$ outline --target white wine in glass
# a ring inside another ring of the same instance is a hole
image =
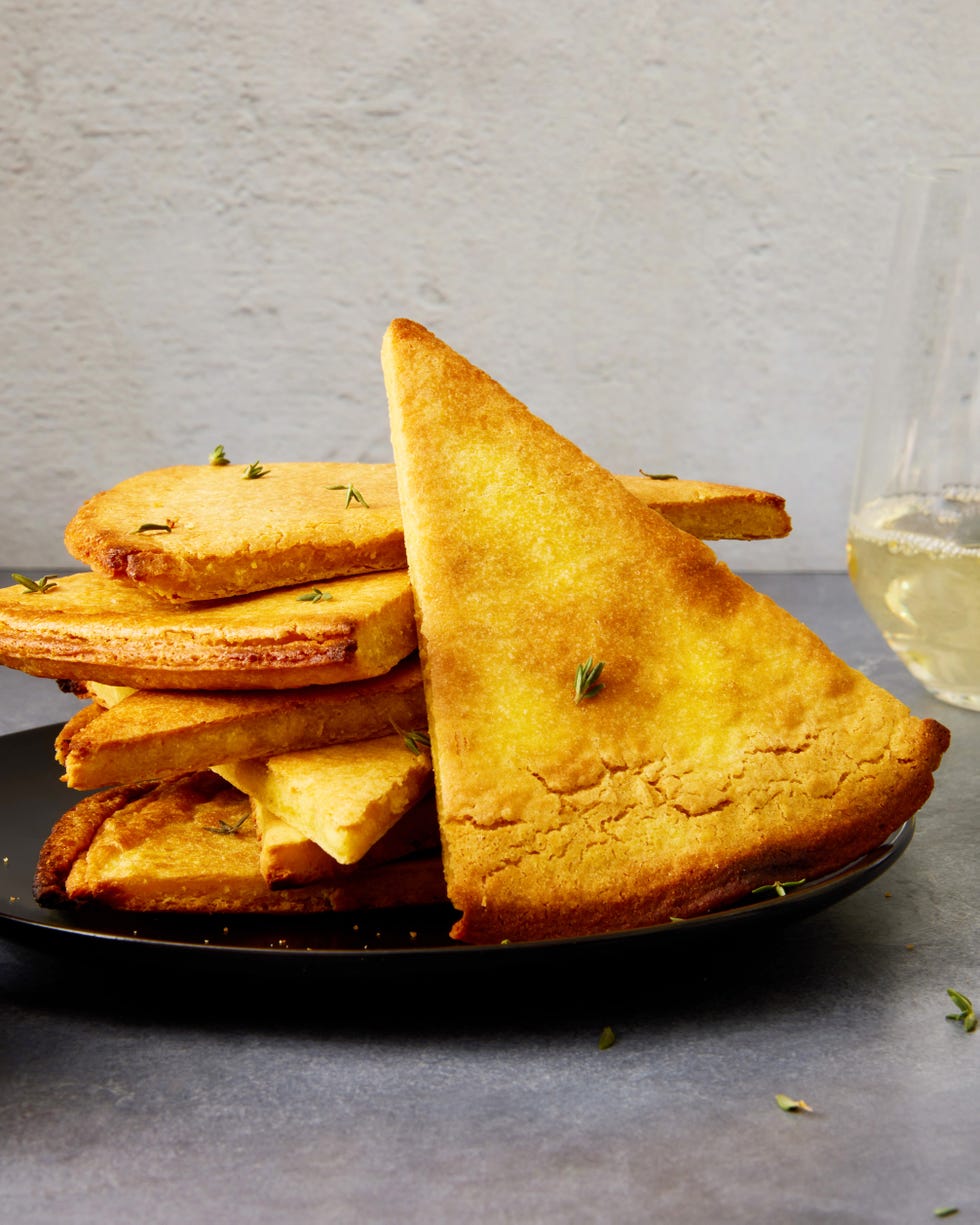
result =
[[[960,158],[908,175],[880,337],[873,398],[867,417],[854,487],[848,537],[848,571],[865,609],[907,667],[936,698],[980,711],[980,158]]]

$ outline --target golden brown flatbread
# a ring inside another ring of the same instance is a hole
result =
[[[658,513],[679,528],[703,540],[758,540],[783,538],[791,532],[791,520],[785,509],[785,499],[779,495],[750,488],[682,479],[660,479],[642,475],[621,475],[616,478],[641,502]]]
[[[341,864],[318,845],[253,799],[250,803],[259,839],[261,874],[271,888],[295,887],[320,882],[340,882],[347,876],[364,868],[439,849],[439,833],[433,793],[429,793],[410,809],[354,864]]]
[[[114,789],[85,798],[58,821],[42,849],[34,885],[35,898],[46,907],[93,903],[125,911],[191,913],[300,913],[427,904],[445,900],[445,891],[438,853],[363,868],[336,882],[293,889],[270,889],[259,871],[259,848],[248,798],[207,770],[161,783]]]
[[[151,471],[130,478],[88,500],[68,524],[65,540],[69,553],[101,573],[128,580],[168,600],[200,601],[362,572],[403,568],[406,558],[393,464],[292,463],[272,464],[257,480],[243,480],[241,467],[180,466]],[[706,538],[762,539],[785,536],[791,529],[783,498],[762,491],[686,480],[659,481],[639,476],[621,478],[635,495],[686,529]],[[157,524],[159,529],[140,533],[140,525]]]
[[[405,558],[395,477],[391,464],[293,462],[262,465],[264,473],[256,479],[244,479],[242,466],[180,465],[135,475],[85,501],[66,528],[65,543],[71,555],[110,577],[123,577],[171,600],[203,600],[371,571],[404,568]],[[146,523],[170,530],[138,531]]]
[[[341,864],[355,864],[432,786],[431,762],[427,750],[410,751],[402,735],[394,735],[285,753],[263,759],[230,761],[212,767],[225,779],[322,848]]]
[[[60,578],[42,593],[17,586],[0,589],[0,663],[38,676],[130,686],[141,689],[281,689],[359,680],[384,673],[415,650],[412,595],[405,569],[333,580],[319,588],[302,586],[196,605],[170,605],[128,583],[88,571]],[[319,590],[322,599],[307,599]]]
[[[94,705],[84,707],[71,718],[56,739],[56,757],[65,767],[65,780],[69,786],[87,790],[204,769],[222,761],[254,758],[345,741],[355,741],[391,734],[392,725],[408,730],[424,729],[426,716],[420,668],[415,654],[381,676],[342,684],[267,691],[135,691],[106,710]]]
[[[484,374],[418,324],[398,319],[387,331],[382,352],[410,571],[415,597],[449,897],[464,912],[454,934],[469,941],[527,940],[638,927],[705,912],[775,881],[819,877],[873,848],[916,811],[929,794],[949,732],[935,721],[914,719],[903,705],[837,658],[803,625],[731,573],[706,546],[639,504],[624,487]]]

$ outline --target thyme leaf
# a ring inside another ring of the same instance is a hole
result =
[[[345,509],[349,508],[353,500],[368,509],[368,504],[362,494],[351,484],[336,484],[327,487],[331,490],[344,490],[346,495],[345,498]]]
[[[258,460],[244,467],[243,474],[243,479],[258,479],[266,474],[270,470],[262,465]]]
[[[763,885],[756,888],[751,891],[752,895],[762,893],[768,890],[774,890],[777,895],[781,897],[785,896],[788,889],[799,886],[805,883],[805,877],[798,880],[785,882],[775,881],[770,884]]]
[[[227,466],[230,462],[226,456],[224,446],[219,443],[212,451],[209,456],[208,462],[210,466]]]
[[[19,584],[26,588],[24,592],[42,594],[53,590],[56,586],[57,575],[46,575],[38,580],[16,573],[11,573],[11,577]]]
[[[614,1045],[616,1041],[616,1034],[610,1026],[604,1026],[600,1033],[598,1041],[598,1050],[604,1050],[608,1049]]]
[[[406,746],[413,755],[420,756],[422,748],[429,749],[431,745],[429,734],[424,730],[413,730],[405,731],[392,722],[391,725],[397,734],[401,735]]]
[[[168,518],[162,523],[145,523],[141,525],[136,529],[134,534],[142,534],[160,532],[170,534],[176,525],[176,519]]]
[[[333,599],[333,594],[329,592],[325,592],[318,588],[313,588],[311,591],[300,595],[296,597],[298,602],[311,602],[315,603],[323,601],[329,601]]]
[[[669,481],[678,479],[677,475],[666,473],[650,473],[645,471],[641,468],[639,470],[640,474],[652,480],[661,481]]]
[[[963,994],[951,988],[947,988],[947,993],[955,1006],[961,1010],[957,1013],[947,1014],[946,1019],[962,1024],[964,1032],[974,1032],[977,1028],[977,1017],[972,1002]]]
[[[598,681],[604,667],[604,661],[594,662],[591,655],[586,662],[577,666],[575,676],[574,699],[577,704],[584,699],[590,699],[595,697],[606,687]]]
[[[222,819],[217,826],[204,826],[205,831],[227,836],[235,834],[246,822],[249,814],[246,813],[237,823],[232,824]]]
[[[812,1112],[812,1108],[806,1102],[801,1099],[794,1099],[785,1094],[777,1093],[775,1097],[776,1102],[780,1109],[786,1112]]]

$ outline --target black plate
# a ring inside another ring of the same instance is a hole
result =
[[[545,957],[552,963],[585,962],[590,957],[655,950],[659,954],[687,947],[691,940],[724,936],[801,917],[837,902],[871,882],[896,861],[911,841],[915,823],[908,821],[881,847],[833,874],[788,891],[784,897],[769,897],[694,919],[621,933],[502,946],[466,946],[448,938],[455,913],[447,906],[353,915],[267,917],[140,915],[92,909],[77,912],[42,909],[32,900],[32,880],[39,849],[55,821],[78,797],[61,783],[52,748],[58,725],[0,737],[0,936],[67,956],[136,954],[144,967],[148,958],[179,959],[182,967],[196,970],[357,971],[389,970],[431,971],[475,969],[483,971]]]

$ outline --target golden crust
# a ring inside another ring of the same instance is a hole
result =
[[[245,481],[241,466],[176,466],[136,475],[86,501],[67,526],[64,544],[72,555],[108,576],[127,579],[171,600],[207,600],[369,571],[404,568],[405,560],[395,477],[390,464],[324,463],[271,463],[262,477]],[[138,533],[141,524],[163,524],[173,520],[172,531]],[[353,486],[364,499],[346,504],[345,487]]]
[[[73,864],[85,853],[104,821],[123,805],[137,801],[153,788],[153,783],[146,782],[86,797],[60,818],[43,845],[40,853],[33,884],[34,898],[43,906],[56,907],[68,903],[66,883]]]
[[[192,913],[300,913],[434,903],[446,899],[438,854],[374,866],[344,877],[342,882],[295,889],[270,890],[259,871],[259,850],[248,799],[212,772],[200,772],[157,784],[114,789],[86,799],[59,820],[42,850],[35,895],[43,905],[98,904],[125,911]]]
[[[776,494],[744,487],[715,484],[680,479],[660,480],[640,475],[617,477],[623,486],[646,506],[657,511],[676,527],[703,540],[757,540],[782,538],[790,534],[792,524],[785,508],[785,499]]]
[[[142,473],[92,497],[80,508],[66,529],[65,542],[70,554],[107,576],[126,579],[168,600],[201,601],[362,572],[405,567],[404,539],[393,464],[275,463],[259,480],[243,481],[239,467],[179,466]],[[619,478],[636,496],[685,529],[705,538],[761,539],[786,535],[791,528],[782,498],[757,490],[685,480],[660,481],[628,476]],[[139,534],[136,529],[143,523],[163,523],[174,520],[173,530]],[[351,501],[335,486],[354,486],[367,504]]]
[[[388,329],[382,354],[419,632],[447,880],[451,899],[464,912],[454,934],[470,941],[525,940],[635,927],[702,912],[775,880],[825,873],[877,845],[924,803],[949,735],[939,723],[914,719],[903,705],[838,659],[808,629],[732,574],[704,545],[643,507],[615,480],[495,383],[417,324],[398,319]],[[575,668],[590,657],[605,663],[600,694],[576,703],[573,693]]]
[[[186,691],[138,691],[103,712],[95,708],[71,719],[57,740],[68,786],[88,789],[203,769],[225,760],[248,759],[344,741],[356,741],[389,734],[392,724],[405,729],[424,728],[426,715],[418,657],[412,656],[381,676],[343,684],[283,690],[218,692]]]
[[[89,572],[62,577],[44,594],[26,592],[19,586],[0,589],[0,663],[39,676],[101,682],[143,689],[280,689],[358,680],[383,673],[415,650],[412,594],[405,569],[333,580],[321,588],[328,597],[316,603],[299,599],[313,588],[296,587],[196,605],[169,605],[125,582]]]

